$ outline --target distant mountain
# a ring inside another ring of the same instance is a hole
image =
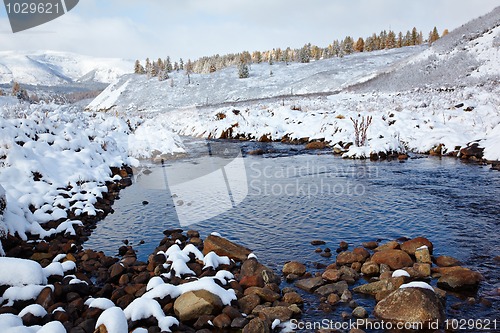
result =
[[[48,51],[25,52],[11,51],[0,51],[0,84],[7,84],[14,81],[24,84],[34,85],[53,86],[78,83],[108,83],[112,82],[122,75],[133,72],[133,61],[116,58],[99,58],[64,52]]]

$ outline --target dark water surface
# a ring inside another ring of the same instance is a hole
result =
[[[234,151],[242,150],[244,158],[239,159],[240,164],[225,168],[224,184],[229,191],[229,204],[225,193],[211,196],[207,188],[216,192],[217,183],[196,183],[185,186],[173,183],[172,178],[191,177],[195,168],[202,176],[220,167],[218,162],[210,164],[216,158],[207,156],[205,143],[196,140],[188,142],[189,154],[182,158],[148,166],[150,174],[139,174],[134,185],[122,191],[114,206],[115,212],[100,223],[85,246],[115,255],[122,240],[127,239],[134,245],[143,239],[146,244],[135,246],[141,259],[145,260],[163,237],[162,230],[174,228],[199,230],[203,238],[214,231],[231,240],[253,249],[260,261],[278,271],[286,261],[297,260],[306,264],[309,271],[315,272],[315,263],[329,264],[334,262],[335,255],[329,259],[322,258],[309,243],[314,239],[322,239],[334,252],[340,241],[347,241],[351,248],[372,240],[388,241],[401,237],[425,236],[433,242],[435,255],[447,254],[456,257],[469,267],[481,272],[486,278],[475,298],[485,297],[494,303],[489,307],[481,304],[469,305],[462,299],[449,297],[447,307],[447,316],[454,318],[500,318],[500,301],[494,290],[500,287],[499,261],[494,258],[500,255],[499,241],[500,209],[500,173],[477,165],[465,164],[453,158],[422,158],[405,161],[377,162],[344,160],[326,153],[306,152],[299,146],[252,143],[223,143]],[[185,197],[192,195],[192,202],[199,214],[193,217],[195,220],[214,207],[228,207],[223,213],[192,225],[185,225],[186,219],[176,212],[175,205],[192,203]],[[308,303],[303,320],[338,319],[341,311],[351,311],[341,306],[329,315],[316,309],[320,301],[314,296],[304,295]],[[360,304],[372,308],[373,300],[355,294],[354,299]],[[245,153],[258,148],[263,149],[266,154],[257,156]],[[179,188],[185,192],[182,199],[175,193]],[[450,306],[456,303],[465,303],[456,310]]]

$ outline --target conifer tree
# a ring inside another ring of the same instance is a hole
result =
[[[191,84],[191,77],[190,77],[193,72],[194,66],[190,59],[188,59],[188,61],[184,67],[185,67],[185,73],[188,78],[188,85]]]
[[[385,48],[388,49],[392,49],[396,47],[396,36],[394,32],[395,31],[390,30],[387,36],[385,43]]]
[[[168,55],[165,61],[165,68],[168,73],[172,72],[173,69],[171,61],[169,56]]]
[[[145,70],[143,66],[141,65],[139,60],[136,60],[135,62],[134,69],[134,73],[137,74],[144,74],[145,72]]]
[[[180,70],[184,70],[184,62],[182,58],[180,58],[179,63],[179,68]]]
[[[151,75],[152,67],[152,65],[149,58],[146,58],[145,65],[145,71],[148,76],[148,79]]]
[[[362,37],[359,37],[355,44],[354,49],[357,52],[363,52],[365,47],[365,42]]]
[[[429,44],[432,44],[440,38],[439,35],[438,31],[436,27],[434,27],[432,31],[429,34]]]
[[[249,76],[249,69],[247,64],[245,60],[245,58],[241,57],[238,66],[238,77],[241,79],[250,77]]]

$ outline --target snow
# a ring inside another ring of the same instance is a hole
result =
[[[46,324],[40,329],[37,331],[35,332],[38,333],[65,333],[67,332],[66,329],[61,322],[57,321],[53,321]]]
[[[205,257],[203,260],[204,265],[203,269],[209,268],[216,269],[217,269],[219,265],[223,264],[224,265],[229,265],[230,263],[230,259],[226,256],[219,256],[214,252],[209,252]]]
[[[417,250],[422,250],[427,249],[429,248],[425,245],[422,246],[416,249]]]
[[[128,320],[137,321],[151,317],[155,317],[158,321],[165,316],[161,307],[157,301],[152,299],[142,297],[136,299],[125,308],[124,313]]]
[[[392,277],[394,278],[399,277],[410,277],[410,275],[407,271],[399,269],[397,270],[396,270],[392,273]]]
[[[0,257],[0,267],[2,268],[0,271],[0,285],[16,286],[18,287],[26,285],[39,285],[46,284],[47,282],[46,276],[41,266],[36,262],[31,260],[6,257]]]
[[[43,270],[45,277],[47,278],[51,276],[64,276],[64,269],[62,264],[58,262],[52,262],[52,263],[45,267]]]
[[[86,305],[90,308],[96,308],[104,310],[106,310],[115,306],[115,304],[110,300],[106,298],[90,298],[85,301],[85,305]]]
[[[105,310],[99,317],[96,324],[95,328],[97,329],[100,325],[104,325],[106,328],[108,333],[124,333],[128,332],[128,328],[127,319],[124,313],[120,308],[116,307],[112,307]]]
[[[174,317],[170,316],[165,316],[159,320],[158,326],[162,332],[171,332],[171,330],[170,328],[175,325],[179,325],[179,321]]]
[[[40,285],[29,285],[21,287],[11,287],[7,289],[4,293],[2,297],[4,300],[8,300],[6,306],[13,306],[14,302],[19,300],[22,301],[30,300],[34,300],[46,286]],[[48,286],[52,288],[54,286]]]
[[[275,319],[272,323],[271,328],[273,330],[280,325],[281,321],[279,319]]]
[[[426,289],[430,290],[434,292],[434,288],[428,284],[424,282],[418,281],[414,281],[406,284],[401,285],[399,288],[417,288]]]
[[[41,305],[37,304],[31,304],[33,305],[29,305],[19,312],[18,316],[21,317],[29,313],[37,317],[43,318],[46,314],[47,316],[47,312]]]

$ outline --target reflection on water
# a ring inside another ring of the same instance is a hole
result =
[[[288,260],[299,260],[313,267],[316,262],[328,264],[335,260],[320,257],[309,243],[314,239],[324,240],[334,250],[341,240],[345,240],[353,247],[370,240],[390,240],[401,237],[427,236],[434,244],[435,254],[446,254],[456,257],[467,265],[482,272],[488,279],[483,285],[484,292],[500,287],[498,263],[493,258],[499,255],[498,238],[500,207],[500,173],[475,165],[464,164],[454,159],[423,158],[404,162],[378,162],[345,160],[328,154],[305,153],[292,146],[266,144],[263,149],[268,152],[261,156],[246,156],[243,160],[248,194],[240,204],[202,222],[184,227],[198,230],[204,237],[215,230],[231,240],[253,249],[262,262],[277,269]],[[134,185],[122,191],[114,207],[115,212],[100,223],[87,243],[87,247],[115,254],[123,239],[128,239],[133,245],[144,239],[145,244],[136,248],[141,259],[146,259],[163,237],[162,230],[181,227],[176,210],[178,198],[168,185],[169,169],[188,170],[188,166],[203,165],[205,157],[198,148],[197,152],[181,160],[166,161],[164,165],[151,165],[151,173],[139,175]],[[198,201],[196,209],[209,211],[218,199]],[[244,153],[263,146],[261,143],[231,143],[242,148]],[[245,177],[228,177],[231,188],[238,188],[237,181],[245,182]],[[208,190],[202,186],[190,188],[198,194]],[[483,309],[487,315],[494,310]],[[361,304],[370,300],[359,300]],[[191,146],[198,147],[196,141]]]

